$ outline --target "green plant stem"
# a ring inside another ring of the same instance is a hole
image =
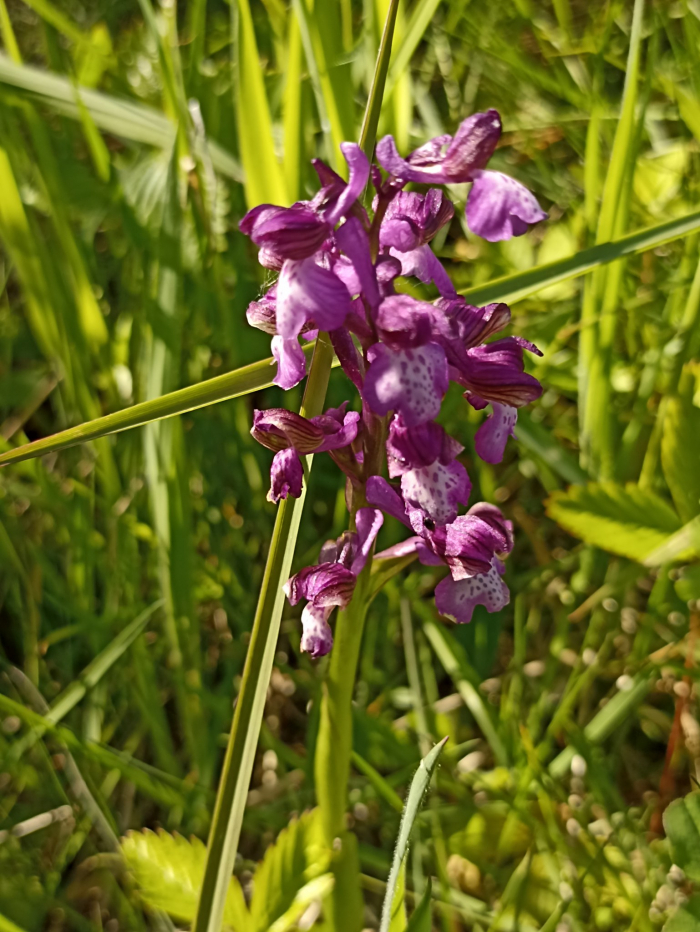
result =
[[[219,932],[229,883],[234,864],[274,655],[284,601],[282,586],[289,574],[306,491],[306,484],[300,499],[288,498],[280,503],[266,566],[230,734],[209,837],[205,872],[196,915],[192,928],[193,932]],[[334,352],[326,334],[320,334],[314,352],[300,413],[308,417],[316,416],[322,412]]]

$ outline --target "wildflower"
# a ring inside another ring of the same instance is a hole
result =
[[[284,587],[292,605],[304,599],[302,649],[319,658],[331,649],[330,615],[335,607],[347,607],[386,513],[407,526],[411,536],[381,555],[415,554],[424,565],[445,567],[449,572],[434,589],[437,610],[459,622],[469,622],[478,603],[496,612],[509,602],[503,561],[513,547],[512,526],[495,506],[481,502],[467,509],[472,488],[459,439],[449,436],[437,420],[450,382],[459,385],[468,403],[477,410],[492,408],[474,436],[474,449],[485,462],[499,462],[516,425],[518,409],[541,395],[541,384],[525,370],[525,352],[542,355],[531,342],[516,336],[496,336],[510,323],[510,309],[501,302],[476,308],[459,295],[429,243],[454,216],[454,208],[441,189],[430,188],[424,193],[403,190],[407,182],[472,183],[466,216],[473,230],[489,239],[506,239],[545,216],[532,196],[513,179],[485,169],[501,134],[500,118],[494,110],[465,119],[455,137],[439,136],[402,160],[391,136],[377,144],[378,159],[390,175],[384,179],[376,165],[370,168],[376,195],[370,216],[357,199],[368,181],[370,166],[358,146],[343,145],[350,175],[347,182],[321,161],[314,162],[322,186],[314,198],[287,208],[263,205],[247,213],[240,226],[260,248],[260,263],[279,273],[277,280],[247,311],[248,322],[272,336],[272,353],[278,367],[274,382],[286,389],[298,383],[305,373],[305,356],[298,338],[314,339],[320,330],[327,332],[340,365],[362,399],[362,412],[347,411],[349,401],[312,419],[278,408],[255,412],[252,435],[273,452],[269,498],[273,502],[302,495],[304,455],[327,451],[348,479],[348,499],[368,502],[355,513],[355,529],[324,545],[317,565],[303,568]],[[431,303],[401,292],[400,277],[434,283],[440,296]],[[384,453],[391,483],[380,475]]]
[[[462,122],[454,138],[448,135],[437,137],[404,159],[398,153],[393,136],[387,136],[378,142],[376,150],[379,161],[390,174],[403,181],[449,184],[473,182],[467,201],[466,213],[469,226],[474,233],[489,241],[499,241],[524,234],[529,225],[546,219],[547,215],[540,207],[533,195],[516,180],[499,172],[484,170],[499,141],[502,128],[500,117],[495,109],[475,114]]]
[[[377,534],[383,522],[382,512],[372,508],[359,508],[356,515],[356,531],[347,531],[335,541],[329,541],[322,547],[318,564],[301,570],[285,584],[284,590],[291,604],[295,605],[302,599],[308,600],[302,614],[303,631],[300,648],[315,658],[328,654],[333,642],[332,633],[328,621],[335,607],[345,608],[351,600],[358,577],[365,565]]]

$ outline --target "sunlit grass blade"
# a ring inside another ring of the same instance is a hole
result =
[[[235,711],[208,842],[207,861],[195,919],[192,932],[219,932],[229,881],[233,868],[269,681],[272,668],[284,600],[282,586],[289,575],[306,492],[306,482],[300,499],[288,498],[280,502],[269,552]],[[324,334],[317,341],[307,381],[301,413],[308,417],[318,416],[322,411],[333,355],[332,345]],[[310,468],[313,457],[307,457],[307,468]]]
[[[88,88],[79,87],[80,99],[100,129],[126,140],[169,150],[172,146],[176,133],[176,126],[167,116],[157,109],[123,98],[114,97]],[[19,65],[0,52],[0,84],[25,94],[64,115],[79,121],[81,114],[76,99],[76,89],[69,79],[53,73],[25,65]],[[235,181],[243,181],[243,172],[237,160],[217,143],[209,140],[208,147],[212,162],[216,170]]]
[[[377,129],[384,96],[386,82],[391,56],[391,50],[398,9],[398,0],[392,0],[389,7],[381,38],[373,80],[361,129],[359,142],[367,157],[371,159],[374,151]]]
[[[0,466],[28,459],[131,428],[142,426],[156,420],[170,417],[257,391],[272,385],[274,359],[266,359],[216,377],[110,414],[43,439],[0,454]],[[303,349],[309,357],[313,351],[314,344],[307,344]]]
[[[583,462],[595,476],[611,479],[614,474],[614,430],[610,400],[611,386],[612,346],[618,319],[618,298],[622,277],[622,263],[609,269],[595,271],[587,282],[581,321],[585,328],[594,327],[581,341],[579,371],[585,374],[581,384],[584,394],[579,399],[580,444]],[[631,176],[636,160],[634,156],[635,130],[644,0],[635,0],[620,117],[616,130],[602,194],[596,237],[596,243],[608,242],[623,231],[627,220],[631,190]]]
[[[385,894],[380,925],[380,932],[389,932],[395,908],[404,908],[403,900],[399,905],[395,901],[401,872],[404,867],[412,828],[438,762],[439,757],[448,739],[444,738],[424,757],[412,781],[404,809]]]
[[[648,227],[606,243],[602,243],[581,251],[570,257],[535,267],[526,271],[502,277],[483,285],[474,286],[460,291],[471,303],[479,305],[497,301],[515,303],[551,285],[581,276],[597,267],[624,257],[641,253],[671,241],[688,235],[700,229],[700,210],[677,219]]]
[[[264,202],[286,205],[289,201],[284,175],[274,150],[272,123],[250,7],[248,0],[236,0],[231,5],[234,59],[233,66],[235,82],[235,106],[238,129],[238,144],[245,177],[244,184],[249,209]]]
[[[413,7],[403,36],[396,48],[392,58],[386,86],[386,94],[387,98],[391,95],[398,81],[408,68],[412,57],[440,6],[441,0],[420,0]]]
[[[341,71],[332,62],[333,53],[339,54],[339,34],[334,37],[333,32],[339,33],[340,19],[336,23],[336,29],[333,28],[333,18],[339,16],[335,4],[328,4],[318,0],[318,9],[310,10],[308,0],[294,0],[293,8],[298,21],[306,59],[312,82],[321,126],[326,139],[327,157],[335,170],[342,170],[343,163],[339,148],[341,142],[350,140],[354,137],[353,100],[351,86],[347,81],[346,65]]]

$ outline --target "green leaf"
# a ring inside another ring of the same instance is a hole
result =
[[[696,894],[689,899],[686,903],[677,909],[663,926],[662,932],[700,932],[700,895]]]
[[[680,560],[686,560],[698,556],[700,552],[700,517],[696,517],[686,524],[678,531],[669,537],[659,546],[646,556],[644,563],[648,566],[658,566]]]
[[[661,449],[661,461],[665,479],[669,487],[675,505],[682,520],[688,522],[700,513],[700,409],[693,404],[692,392],[683,392],[682,394],[668,399],[664,416]]]
[[[624,486],[610,482],[571,487],[566,492],[553,492],[547,503],[547,514],[573,535],[610,552],[642,562],[680,528],[679,519],[670,506],[658,496],[631,483]]]
[[[692,881],[700,882],[700,793],[691,793],[685,797],[674,801],[664,811],[663,822],[665,831],[671,843],[674,861]]]
[[[393,925],[395,915],[405,908],[403,904],[404,896],[398,896],[402,870],[405,871],[405,865],[411,832],[437,764],[440,755],[448,739],[444,738],[423,758],[412,780],[401,821],[397,843],[387,884],[380,925],[380,932],[388,932]]]
[[[240,154],[245,176],[244,184],[247,204],[251,208],[265,202],[285,205],[289,202],[284,175],[274,150],[272,123],[250,7],[248,0],[237,0],[232,5],[232,20],[234,28],[235,71],[236,81],[236,108]]]
[[[290,932],[290,930],[298,928],[300,919],[307,909],[315,902],[322,903],[329,895],[334,888],[335,879],[333,873],[325,873],[304,885],[296,894],[292,903],[285,913],[276,920],[269,928],[268,932]]]
[[[170,417],[253,392],[272,385],[274,359],[269,358],[243,367],[234,371],[132,406],[126,409],[101,417],[34,442],[0,454],[0,466],[10,463],[18,462],[134,427],[142,426],[157,420]],[[315,344],[308,344],[303,348],[308,357],[312,354]]]
[[[627,256],[647,251],[674,239],[685,236],[700,229],[700,212],[695,212],[678,219],[655,225],[599,245],[583,250],[568,258],[541,265],[527,271],[501,277],[483,285],[474,286],[460,291],[472,304],[479,305],[500,301],[512,304],[550,286],[582,275],[599,266]]]
[[[431,901],[432,889],[430,879],[428,879],[428,883],[419,903],[412,914],[408,922],[407,928],[407,932],[431,932],[432,927],[431,912]]]
[[[194,838],[190,841],[179,835],[171,835],[161,830],[157,834],[147,830],[141,832],[130,832],[122,841],[121,846],[124,857],[135,878],[143,900],[151,907],[165,911],[174,918],[187,922],[191,921],[195,913],[198,892],[202,882],[206,852],[204,844],[198,839]],[[246,932],[250,927],[250,916],[237,878],[230,877],[224,912],[224,923],[238,932]]]
[[[265,932],[291,909],[299,893],[311,881],[317,880],[320,874],[326,873],[330,859],[330,852],[323,849],[318,828],[318,809],[291,821],[288,827],[282,830],[276,840],[267,850],[264,857],[255,874],[253,892],[250,906],[251,932]],[[332,887],[332,874],[330,888],[325,881],[319,887],[325,897]]]

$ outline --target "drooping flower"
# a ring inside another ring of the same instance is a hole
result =
[[[308,419],[300,415],[282,408],[269,409],[265,411],[255,410],[251,434],[262,445],[275,452],[271,472],[271,487],[267,498],[274,503],[289,496],[298,497],[301,493],[301,478],[303,471],[300,455],[316,452],[337,451],[349,446],[357,436],[360,417],[358,412],[345,412],[347,401],[340,408],[329,409],[322,415]]]
[[[377,145],[377,156],[383,167],[392,175],[404,181],[449,184],[473,182],[467,201],[467,221],[471,230],[488,241],[499,241],[524,234],[529,225],[547,218],[532,194],[517,181],[502,173],[484,170],[499,141],[502,127],[498,112],[492,109],[486,112],[474,114],[462,122],[454,138],[448,135],[434,138],[404,159],[399,155],[393,137],[385,136]]]
[[[373,508],[359,508],[356,515],[356,532],[347,531],[335,541],[328,541],[322,548],[317,565],[304,568],[285,584],[284,590],[291,604],[295,605],[302,599],[308,600],[302,614],[303,631],[300,648],[315,658],[325,655],[330,651],[333,642],[332,633],[328,621],[335,607],[346,608],[353,595],[357,579],[365,565],[377,534],[383,522],[382,512]]]

